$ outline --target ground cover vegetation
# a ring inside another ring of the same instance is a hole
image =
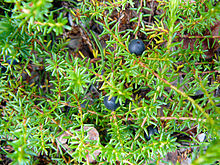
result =
[[[112,1],[84,0],[80,1],[66,0],[0,0],[0,146],[0,164],[130,164],[187,164],[185,160],[193,164],[213,164],[218,162],[220,154],[219,128],[220,76],[219,47],[220,5],[218,1],[210,0],[132,0]]]

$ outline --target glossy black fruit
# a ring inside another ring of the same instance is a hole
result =
[[[1,146],[6,145],[6,140],[0,136],[0,144]]]
[[[156,135],[154,134],[159,134],[158,129],[155,125],[151,125],[147,127],[148,136],[145,132],[144,135],[144,136],[147,141],[150,140],[151,136]]]
[[[0,64],[0,67],[1,73],[5,73],[7,69],[5,68],[7,67],[5,67]]]
[[[135,40],[132,40],[129,44],[128,48],[131,54],[132,53],[133,53],[137,55],[141,55],[145,50],[145,46],[142,40],[137,39],[133,39]]]
[[[6,62],[11,65],[17,65],[18,63],[18,61],[11,56],[6,56]],[[19,59],[20,61],[20,58]]]
[[[95,23],[92,27],[91,29],[97,33],[100,34],[103,32],[103,26],[99,24]]]
[[[4,100],[0,101],[0,110],[3,109],[4,106],[6,106],[6,101],[4,101]],[[7,121],[3,119],[4,121]],[[0,138],[0,140],[2,139]],[[0,137],[2,137],[0,136]]]
[[[216,97],[216,106],[219,107],[220,107],[220,84],[216,90],[215,95],[214,93],[214,97]],[[217,100],[217,98],[218,98],[218,99]]]
[[[120,106],[119,101],[117,104],[116,101],[117,97],[112,97],[109,101],[109,96],[105,96],[104,99],[104,104],[107,109],[111,110],[115,110]]]

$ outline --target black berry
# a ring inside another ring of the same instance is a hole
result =
[[[7,67],[5,67],[0,64],[0,67],[1,73],[5,73],[7,69],[5,68]]]
[[[103,26],[99,24],[97,24],[97,23],[93,25],[91,29],[97,33],[100,34],[103,32]]]
[[[147,141],[150,140],[151,136],[156,135],[154,134],[159,134],[158,129],[155,125],[151,125],[147,127],[148,136],[145,132],[144,135],[144,136]]]
[[[109,96],[105,96],[104,99],[104,104],[107,109],[111,110],[115,110],[120,106],[119,101],[117,104],[116,101],[117,97],[112,97],[109,101]]]
[[[132,40],[129,44],[128,48],[131,54],[132,53],[133,53],[137,55],[141,55],[145,50],[145,46],[142,40],[137,39],[133,39],[135,40]]]
[[[18,63],[16,59],[15,59],[11,56],[6,56],[6,62],[11,65],[17,65]]]
[[[98,24],[97,28],[100,32],[101,34],[103,31],[103,26],[99,24]]]

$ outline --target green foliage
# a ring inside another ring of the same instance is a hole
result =
[[[88,152],[100,150],[101,152],[97,159],[98,163],[116,164],[116,160],[122,164],[143,164],[147,162],[159,162],[169,152],[175,151],[180,145],[173,134],[184,132],[187,128],[197,127],[196,134],[191,140],[192,146],[199,143],[195,138],[200,132],[207,132],[208,136],[216,140],[205,142],[209,147],[206,153],[196,160],[193,164],[212,163],[219,157],[220,153],[215,151],[219,149],[219,108],[217,104],[220,98],[214,94],[219,86],[217,74],[219,70],[219,59],[215,58],[211,63],[206,60],[207,49],[214,49],[214,44],[204,47],[204,41],[212,37],[211,33],[206,39],[205,32],[211,32],[211,28],[220,18],[219,3],[214,5],[213,1],[204,0],[193,3],[178,0],[158,1],[157,10],[164,11],[159,15],[152,16],[153,21],[149,23],[152,10],[146,1],[138,5],[133,0],[113,1],[103,1],[87,0],[76,2],[71,0],[66,1],[77,7],[53,9],[53,5],[60,1],[44,0],[29,0],[25,1],[5,0],[0,7],[5,11],[0,16],[0,53],[1,65],[7,68],[6,73],[1,73],[0,82],[0,137],[12,141],[7,144],[13,147],[14,152],[3,151],[13,160],[13,164],[33,164],[38,162],[33,158],[40,155],[49,155],[51,163],[64,164],[70,164],[76,162],[86,162]],[[95,60],[85,56],[80,52],[70,52],[67,46],[69,41],[64,37],[58,37],[65,34],[75,26],[79,27],[90,44],[89,47],[93,54]],[[135,38],[142,38],[147,47],[145,52],[140,56],[136,56],[128,52],[128,43]],[[121,106],[115,111],[109,111],[103,104],[104,95],[117,96]],[[97,143],[88,139],[87,131],[82,128],[86,126],[94,126],[99,132],[99,139]],[[148,141],[144,138],[144,132],[150,124],[158,125],[159,133]],[[58,145],[56,139],[66,131],[72,132],[70,136],[66,137],[70,151],[64,151],[64,146]],[[189,37],[203,36],[194,41],[193,47],[189,44],[186,49],[182,38],[186,33]],[[103,32],[99,35],[92,31],[90,27],[91,22],[99,24],[103,27]],[[6,56],[12,56],[20,65],[10,65],[6,63]],[[95,86],[100,85],[95,96],[88,96],[91,86]],[[196,99],[192,99],[198,91],[203,91],[203,97]],[[70,27],[67,18],[70,13],[72,17],[74,26]],[[123,19],[133,25],[123,29],[121,24],[125,24]],[[107,38],[105,49],[101,42],[101,38]],[[140,96],[140,91],[147,91],[144,96]]]
[[[207,150],[205,154],[204,154],[193,163],[194,165],[205,164],[212,164],[214,162],[219,160],[219,154],[220,156],[219,148],[220,146],[219,139],[217,140],[215,140],[209,145]]]

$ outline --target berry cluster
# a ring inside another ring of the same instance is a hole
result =
[[[16,65],[20,63],[15,59],[11,56],[6,56],[6,63],[10,65]],[[1,73],[5,73],[7,69],[5,66],[0,64],[0,67]],[[19,62],[21,59],[19,56],[19,58]]]

